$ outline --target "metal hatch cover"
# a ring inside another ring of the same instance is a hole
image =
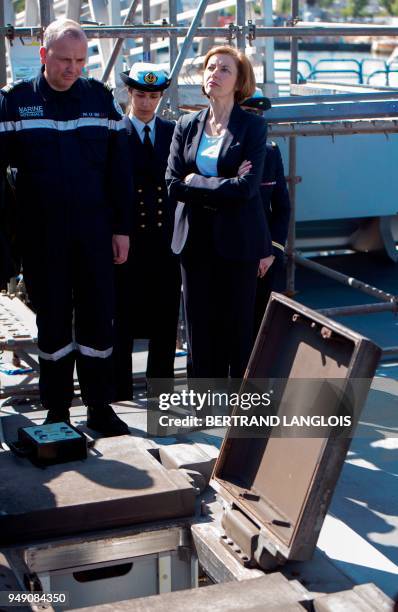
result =
[[[5,544],[95,530],[125,526],[145,522],[189,516],[195,513],[195,490],[177,470],[166,470],[148,451],[138,446],[130,436],[99,439],[95,445],[96,455],[90,454],[85,461],[72,461],[67,464],[52,465],[41,469],[7,451],[0,453],[0,543]]]
[[[354,425],[349,434],[334,435],[332,428],[309,430],[294,428],[276,430],[270,427],[260,436],[238,436],[231,426],[227,431],[212,477],[212,485],[224,501],[225,509],[223,524],[225,531],[223,542],[244,565],[256,565],[268,569],[289,560],[306,560],[311,558],[349,446],[357,420],[364,404],[381,354],[380,348],[368,339],[336,322],[282,295],[272,293],[247,369],[240,393],[253,391],[259,379],[263,390],[272,388],[274,395],[272,410],[279,420],[291,420],[292,416],[309,417],[316,415],[339,416],[349,407]],[[231,414],[240,414],[236,406]]]

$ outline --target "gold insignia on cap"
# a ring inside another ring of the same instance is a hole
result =
[[[152,85],[156,83],[158,79],[158,77],[152,72],[150,72],[144,75],[144,80],[146,84]]]

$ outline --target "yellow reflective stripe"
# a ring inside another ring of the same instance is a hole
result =
[[[272,241],[272,246],[275,246],[273,247],[280,249],[283,253],[285,250],[285,249],[283,245],[275,241]]]

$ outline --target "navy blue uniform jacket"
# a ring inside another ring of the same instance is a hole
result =
[[[235,260],[255,260],[272,254],[272,245],[259,189],[262,175],[266,149],[266,124],[262,118],[246,112],[236,104],[233,108],[223,141],[217,165],[218,177],[207,177],[200,175],[196,163],[197,151],[206,122],[209,109],[182,116],[177,123],[171,146],[166,175],[166,180],[170,197],[178,201],[176,214],[172,248],[175,253],[181,253],[186,241],[193,207],[203,207],[214,211],[214,221],[212,225],[214,245],[218,254],[223,258]],[[244,159],[252,162],[251,172],[242,178],[237,176],[238,168]],[[184,184],[184,178],[191,173],[195,173],[189,184]]]
[[[129,234],[131,230],[131,174],[127,157],[128,151],[127,136],[119,111],[111,93],[105,85],[93,79],[79,78],[67,92],[57,92],[49,86],[41,71],[38,77],[4,88],[0,97],[0,166],[10,165],[18,169],[16,187],[18,202],[22,209],[21,218],[29,236],[33,226],[39,226],[44,232],[43,223],[58,239],[70,230],[84,232],[89,235],[95,230],[96,224],[105,225],[115,234]]]
[[[281,154],[279,148],[274,142],[267,143],[266,149],[267,151],[263,175],[260,188],[261,197],[263,201],[264,209],[268,221],[274,252],[274,256],[283,253],[285,244],[287,238],[290,212],[290,204],[289,195],[284,174],[284,169]]]
[[[170,248],[174,223],[175,202],[169,199],[165,183],[165,174],[175,123],[158,117],[155,120],[155,141],[152,160],[148,163],[144,147],[137,132],[128,116],[125,116],[123,122],[129,135],[129,148],[131,155],[130,166],[133,179],[133,186],[137,202],[135,209],[133,225],[135,230],[134,240],[138,241],[148,255],[148,249],[156,247],[156,251],[162,250],[171,256],[172,254]],[[137,255],[136,251],[137,243],[130,253],[133,258]],[[154,240],[152,245],[147,244],[149,239]],[[157,256],[154,251],[153,255]]]

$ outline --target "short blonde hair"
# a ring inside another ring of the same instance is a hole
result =
[[[50,23],[44,31],[43,46],[48,50],[54,42],[63,36],[67,35],[77,39],[83,40],[87,43],[87,38],[79,23],[70,19],[61,18]]]
[[[223,54],[230,55],[235,61],[238,71],[235,95],[235,102],[240,103],[253,95],[256,88],[256,83],[253,68],[247,57],[240,51],[233,47],[223,45],[214,47],[208,51],[204,59],[203,69],[206,69],[209,59],[216,54]],[[203,89],[201,90],[205,93]]]

